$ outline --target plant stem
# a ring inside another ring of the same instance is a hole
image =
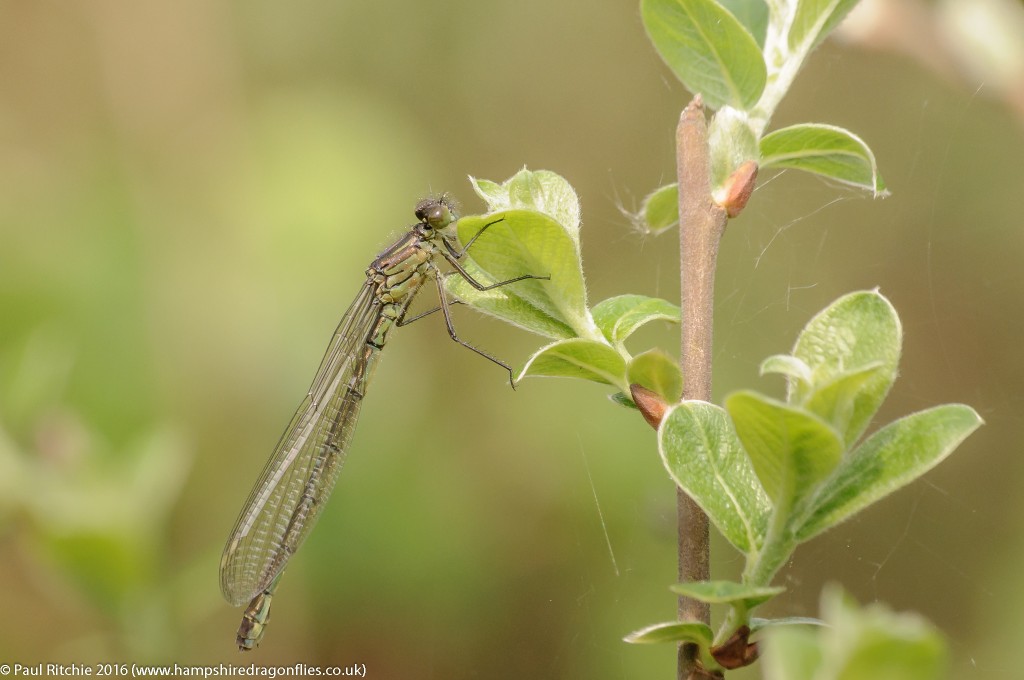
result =
[[[712,201],[707,125],[701,96],[697,95],[682,112],[676,134],[677,175],[679,187],[682,328],[681,365],[684,378],[683,399],[711,400],[714,275],[719,243],[728,218],[725,210]],[[679,581],[685,582],[710,580],[709,524],[705,514],[681,489],[677,490]],[[708,677],[698,662],[696,644],[680,645],[678,655],[677,680]],[[679,620],[695,620],[710,624],[710,606],[683,596],[679,598]]]

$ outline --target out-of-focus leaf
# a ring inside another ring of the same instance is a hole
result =
[[[937,680],[946,676],[947,654],[945,642],[941,635],[928,621],[914,613],[894,613],[882,605],[874,604],[860,608],[837,587],[829,587],[823,592],[821,610],[825,626],[813,628],[786,626],[766,631],[764,663],[766,680]]]
[[[839,23],[860,0],[802,0],[796,3],[796,10],[794,18],[789,30],[789,44],[795,50],[803,46],[810,49],[819,44]]]
[[[711,645],[713,638],[713,633],[710,627],[702,622],[688,621],[684,622],[672,621],[651,625],[633,632],[625,637],[624,641],[635,644],[647,644],[671,642],[693,642],[705,649]]]
[[[769,619],[755,617],[751,617],[749,625],[752,633],[764,629],[785,626],[822,626],[826,624],[820,619],[809,617],[804,617],[794,616]]]
[[[617,392],[609,395],[609,398],[612,402],[622,406],[636,410],[640,409],[628,394],[621,392]]]
[[[759,46],[763,47],[769,14],[767,3],[759,0],[718,0],[720,4],[731,13],[743,25],[756,41]]]
[[[738,605],[745,609],[751,609],[786,591],[784,587],[755,586],[729,581],[717,580],[676,584],[669,587],[673,592],[699,601],[714,604],[727,604]]]
[[[767,649],[763,655],[761,662],[766,680],[815,680],[820,677],[817,673],[822,664],[825,651],[819,641],[819,632],[803,627],[793,626],[791,627],[780,627],[765,634],[770,641],[764,645]]]

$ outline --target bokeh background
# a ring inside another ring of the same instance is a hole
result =
[[[263,647],[243,658],[232,644],[241,611],[222,602],[216,581],[220,550],[244,498],[312,377],[329,336],[373,256],[410,222],[413,202],[432,191],[452,191],[468,213],[481,209],[466,175],[502,180],[524,166],[559,171],[577,188],[583,207],[583,253],[592,302],[625,292],[678,297],[677,237],[637,234],[623,213],[672,176],[674,123],[687,98],[644,38],[637,3],[299,0],[84,2],[10,0],[0,8],[0,662],[364,665],[375,678],[673,678],[674,650],[621,643],[630,630],[674,616],[674,495],[646,425],[592,384],[533,379],[512,392],[502,371],[450,342],[440,321],[429,319],[395,333],[376,377],[342,479],[314,534],[288,569]],[[902,315],[906,336],[902,373],[878,422],[942,402],[969,402],[989,423],[927,477],[801,549],[780,579],[791,591],[771,605],[771,615],[814,615],[821,585],[839,580],[858,598],[922,612],[949,636],[955,677],[1014,677],[1024,601],[1024,458],[1020,454],[1024,381],[1024,232],[1019,201],[1024,184],[1024,130],[1012,20],[949,20],[952,3],[879,2],[884,21],[863,21],[817,50],[772,125],[817,121],[847,126],[871,144],[893,196],[880,201],[799,173],[766,174],[744,215],[730,224],[721,252],[715,341],[716,399],[743,385],[781,394],[781,381],[756,377],[761,358],[787,350],[810,315],[847,291],[880,286]],[[458,308],[460,335],[520,365],[541,340]],[[632,347],[678,347],[675,328],[644,330]],[[740,563],[725,543],[714,546],[715,575],[735,576]],[[955,30],[990,48],[1011,37],[991,61],[964,62],[964,53],[988,56]]]

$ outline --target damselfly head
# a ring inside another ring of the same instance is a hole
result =
[[[437,198],[429,198],[421,200],[416,206],[415,215],[421,222],[434,229],[442,229],[456,220],[454,202],[445,194]]]

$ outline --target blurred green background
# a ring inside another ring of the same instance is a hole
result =
[[[241,611],[222,602],[216,581],[220,550],[245,496],[310,381],[333,327],[360,284],[368,261],[410,222],[414,201],[432,191],[452,191],[469,214],[480,209],[465,176],[504,180],[524,165],[558,171],[577,188],[582,202],[584,258],[592,302],[625,292],[678,297],[676,236],[644,237],[623,217],[651,189],[672,179],[674,123],[687,98],[644,39],[637,3],[546,2],[158,1],[71,3],[21,0],[0,4],[0,612],[0,662],[364,664],[376,678],[674,678],[674,650],[621,643],[630,630],[674,616],[674,495],[645,424],[590,383],[530,380],[513,393],[502,371],[450,342],[440,321],[425,320],[392,336],[333,500],[281,585],[265,644],[244,658],[232,644]],[[764,177],[744,215],[731,223],[721,251],[715,342],[716,398],[748,384],[780,395],[780,381],[756,377],[760,359],[788,349],[807,318],[844,292],[878,286],[900,310],[907,336],[901,377],[880,416],[882,422],[937,403],[960,400],[976,407],[989,424],[924,479],[800,550],[780,581],[791,590],[767,614],[814,615],[822,583],[838,579],[859,599],[920,611],[947,632],[957,678],[1012,676],[1024,598],[1024,460],[1021,449],[1024,230],[1017,201],[1024,186],[1024,125],[1000,90],[889,49],[872,49],[829,42],[815,54],[772,126],[813,120],[847,126],[871,144],[893,197],[882,201],[793,172]],[[456,310],[461,337],[521,365],[540,340],[464,309]],[[733,577],[741,566],[726,543],[714,546],[715,575]],[[676,329],[645,329],[633,349],[657,342],[675,352]]]

